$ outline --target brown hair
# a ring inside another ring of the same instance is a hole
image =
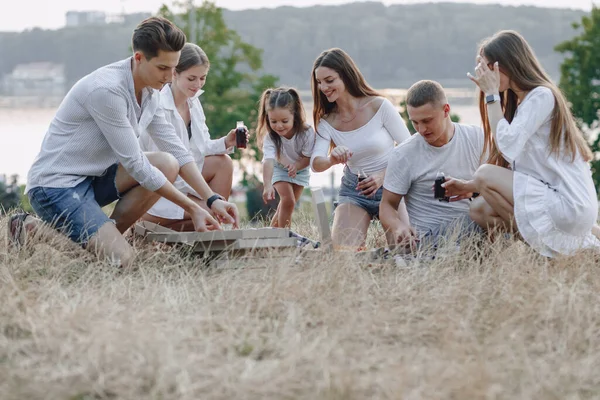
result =
[[[201,47],[193,43],[188,42],[183,46],[179,60],[178,64],[176,67],[176,72],[181,73],[195,66],[203,65],[204,66],[210,67],[210,63],[208,57],[204,51]]]
[[[444,89],[438,82],[430,80],[421,80],[410,87],[407,92],[406,99],[406,105],[416,108],[424,105],[430,103],[437,105],[445,105],[448,101]]]
[[[515,31],[505,30],[497,33],[490,38],[484,40],[480,46],[479,55],[484,56],[489,63],[499,62],[500,71],[506,75],[515,86],[524,91],[529,91],[537,87],[542,86],[551,90],[555,98],[554,107],[551,116],[552,121],[549,148],[549,153],[558,156],[563,145],[566,152],[573,162],[578,153],[587,161],[592,160],[592,153],[588,144],[577,126],[564,96],[560,90],[551,80],[537,59],[532,49],[523,37]],[[485,135],[484,148],[488,155],[487,163],[503,166],[509,165],[501,155],[493,138],[488,118],[484,95],[480,90],[479,99],[479,106]],[[517,94],[511,89],[507,89],[501,96],[501,105],[506,119],[509,123],[513,120],[518,104]]]
[[[296,138],[294,142],[296,151],[300,155],[302,155],[302,149],[307,140],[308,131],[308,127],[305,120],[305,113],[303,105],[298,92],[293,88],[280,87],[275,89],[266,89],[261,96],[259,110],[259,114],[257,124],[257,141],[260,149],[262,149],[267,133],[276,147],[277,158],[281,156],[282,142],[281,137],[271,128],[268,116],[268,111],[278,108],[283,108],[287,109],[292,113],[294,121],[293,124],[294,137]]]
[[[349,55],[344,51],[338,48],[332,48],[321,53],[314,63],[311,74],[311,86],[314,104],[313,109],[313,118],[315,130],[317,130],[321,118],[335,110],[337,106],[335,102],[333,103],[328,102],[326,96],[319,90],[316,78],[316,69],[320,67],[326,67],[331,69],[338,73],[347,90],[351,96],[358,98],[370,96],[380,96],[366,81],[355,63]]]
[[[167,19],[162,17],[150,17],[143,21],[135,28],[132,39],[132,47],[134,51],[141,51],[148,60],[152,59],[158,55],[159,50],[170,52],[175,52],[179,51],[183,48],[186,41],[186,36],[182,31]]]

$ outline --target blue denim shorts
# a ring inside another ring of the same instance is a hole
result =
[[[117,190],[115,181],[118,164],[114,164],[106,170],[102,176],[96,177],[88,177],[75,187],[67,188],[36,187],[29,191],[28,195],[32,208],[41,219],[69,237],[73,241],[85,246],[90,238],[95,235],[101,226],[110,221],[114,223],[103,211],[103,207],[121,198]]]
[[[305,168],[301,170],[297,171],[296,177],[292,178],[288,176],[288,171],[283,165],[279,163],[275,163],[273,175],[272,180],[272,184],[283,181],[295,184],[300,186],[305,187],[309,186],[310,174],[310,168]]]
[[[338,202],[338,206],[341,204],[347,203],[355,205],[367,211],[371,218],[378,218],[379,214],[379,207],[383,192],[383,187],[378,189],[374,196],[368,197],[360,194],[356,187],[358,184],[358,176],[351,172],[348,167],[345,167],[339,192]]]

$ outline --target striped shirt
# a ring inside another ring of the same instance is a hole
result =
[[[43,140],[40,152],[28,174],[27,191],[36,187],[73,188],[89,176],[102,176],[111,165],[119,162],[132,177],[148,190],[155,191],[168,182],[163,173],[151,164],[140,148],[138,141],[139,133],[146,130],[160,149],[175,156],[181,166],[194,161],[193,157],[181,142],[172,125],[167,122],[160,104],[159,91],[147,87],[143,89],[141,107],[136,100],[131,63],[129,58],[101,68],[84,77],[74,85],[64,98]]]

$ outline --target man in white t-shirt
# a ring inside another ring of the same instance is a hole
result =
[[[442,86],[437,82],[425,80],[416,83],[408,90],[406,100],[409,117],[417,133],[394,149],[390,155],[383,186],[384,190],[379,212],[381,222],[385,230],[392,233],[387,239],[395,241],[389,246],[413,244],[425,238],[431,238],[435,244],[438,235],[444,235],[446,228],[465,223],[469,224],[469,207],[470,199],[452,199],[445,201],[434,198],[434,182],[438,174],[469,180],[480,165],[484,146],[484,135],[482,129],[476,126],[453,123],[450,117],[450,106]],[[397,211],[402,198],[405,201],[409,220]]]

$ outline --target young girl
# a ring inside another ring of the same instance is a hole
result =
[[[212,191],[227,199],[231,193],[233,170],[233,164],[227,153],[232,152],[235,145],[235,129],[231,130],[226,136],[215,140],[211,140],[203,109],[198,97],[203,93],[202,89],[205,84],[210,65],[207,55],[200,47],[192,43],[186,43],[183,48],[171,83],[164,86],[160,94],[161,106],[164,110],[167,121],[173,125],[185,147],[190,150],[204,179]],[[141,218],[179,231],[191,231],[193,227],[190,217],[183,209],[167,199],[162,198]],[[203,208],[208,209],[206,199],[201,200],[201,196],[179,177],[174,183],[175,187]],[[144,151],[155,151],[159,148],[146,131],[140,135],[140,145]]]
[[[444,184],[447,196],[467,197],[476,192],[482,194],[472,202],[471,213],[472,219],[484,228],[499,227],[508,230],[517,230],[526,242],[541,254],[550,257],[560,254],[570,254],[581,248],[598,247],[600,243],[593,234],[598,213],[598,199],[588,162],[592,159],[592,152],[576,125],[565,98],[545,72],[524,38],[515,31],[501,31],[483,43],[479,52],[474,77],[469,74],[470,79],[477,84],[481,92],[480,106],[484,128],[488,162],[478,169],[472,181],[450,179]]]
[[[305,186],[309,184],[310,173],[308,168],[315,138],[315,131],[305,123],[305,112],[298,93],[294,88],[267,89],[261,96],[257,132],[258,143],[263,149],[263,175],[264,187],[263,198],[265,202],[275,199],[275,189],[280,197],[280,201],[271,223],[271,227],[290,227],[292,214],[296,203],[299,199]]]

